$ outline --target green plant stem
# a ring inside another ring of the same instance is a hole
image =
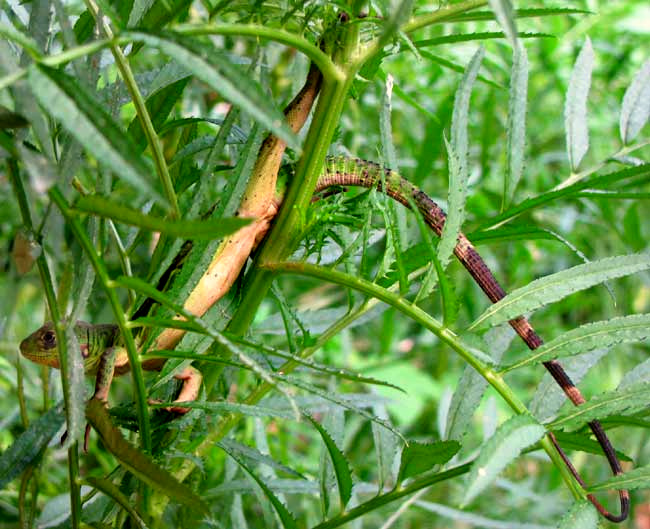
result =
[[[295,273],[342,285],[378,299],[396,308],[412,319],[431,331],[454,350],[485,379],[501,396],[517,414],[529,414],[528,410],[507,384],[501,375],[495,371],[487,364],[473,354],[470,349],[464,346],[455,333],[424,311],[401,296],[369,281],[339,271],[305,263],[284,262],[286,263],[270,263],[263,266],[274,272],[283,273]],[[583,490],[573,477],[555,449],[547,436],[540,443],[560,472],[575,498],[582,498],[586,495]]]
[[[256,37],[268,39],[294,48],[303,53],[317,65],[325,79],[341,82],[345,80],[346,72],[334,63],[328,55],[305,39],[293,33],[275,28],[251,24],[180,24],[174,27],[174,31],[180,34],[189,36],[206,35],[223,35]]]
[[[69,367],[67,361],[67,343],[64,324],[62,320],[50,272],[45,256],[43,252],[35,259],[45,294],[60,350],[60,365],[65,407],[69,410],[74,405],[70,401],[71,392],[67,388],[70,379],[68,375]],[[73,529],[78,529],[81,518],[81,508],[79,482],[79,467],[77,441],[74,441],[68,449],[68,472],[70,484],[71,516],[71,522]],[[24,226],[30,233],[34,234],[34,227],[27,197],[20,177],[15,159],[10,158],[7,163],[7,173],[19,205]]]
[[[114,282],[110,278],[100,257],[84,230],[79,220],[70,209],[64,197],[57,187],[52,187],[49,192],[51,199],[55,203],[65,219],[79,243],[87,255],[107,296],[123,338],[129,361],[134,384],[136,408],[137,408],[141,446],[147,453],[151,453],[151,434],[145,388],[141,364],[134,338],[124,312],[117,295]]]
[[[134,105],[153,158],[155,168],[163,187],[164,192],[170,207],[169,216],[175,220],[181,217],[177,199],[160,141],[154,128],[143,97],[138,88],[135,78],[128,62],[116,40],[113,40],[113,32],[106,23],[101,22],[99,10],[92,0],[85,0],[85,4],[105,33],[111,39],[110,48],[124,82],[128,90]]]
[[[306,223],[306,212],[344,105],[348,90],[357,70],[348,71],[344,80],[325,79],[311,125],[304,143],[303,154],[297,168],[296,175],[290,183],[279,214],[273,228],[263,244],[251,272],[247,278],[244,296],[225,331],[236,335],[243,335],[250,325],[258,308],[271,285],[274,275],[259,264],[281,260],[290,254],[298,240]],[[215,398],[214,385],[223,368],[218,366],[207,366],[204,376],[204,382],[210,397]],[[341,53],[344,63],[349,55],[352,43],[349,48],[345,48]],[[347,29],[357,30],[356,26]]]

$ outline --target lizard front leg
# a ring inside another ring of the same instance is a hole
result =
[[[106,348],[101,354],[98,361],[95,385],[95,390],[91,399],[95,399],[101,402],[104,406],[108,406],[108,397],[110,388],[114,375],[118,347],[112,346]],[[87,422],[84,437],[84,451],[87,452],[90,432],[90,426]]]

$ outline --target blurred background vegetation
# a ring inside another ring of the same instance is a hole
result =
[[[545,34],[525,39],[530,71],[524,175],[514,195],[514,203],[549,191],[571,176],[566,154],[563,105],[572,65],[587,36],[592,42],[596,59],[588,105],[590,147],[581,169],[605,162],[621,148],[618,126],[623,93],[650,54],[650,8],[642,1],[590,1],[552,4],[584,12],[518,19],[519,32]],[[413,49],[402,42],[374,69],[360,72],[330,151],[385,163],[387,157],[380,127],[388,75],[393,79],[391,125],[398,170],[445,207],[447,192],[447,162],[443,134],[448,136],[455,89],[478,42],[435,43],[435,39],[453,33],[499,31],[495,21],[452,22],[416,32]],[[319,362],[343,367],[399,385],[406,392],[318,378],[329,390],[374,403],[373,413],[388,417],[408,439],[438,440],[447,408],[465,364],[425,329],[381,304],[333,338],[314,356]],[[509,225],[534,228],[532,236],[479,242],[479,250],[507,291],[525,285],[534,279],[591,260],[646,250],[650,239],[648,183],[636,182],[633,190],[642,198],[628,199],[589,196],[555,201],[522,215]],[[431,488],[418,498],[401,500],[350,523],[348,527],[379,527],[403,505],[393,527],[554,527],[572,501],[556,470],[543,457],[532,454],[511,465],[492,488],[463,510],[458,508],[462,478]],[[47,318],[42,287],[36,270],[20,274],[11,257],[23,223],[7,177],[0,171],[0,331],[0,449],[5,450],[23,429],[22,413],[32,421],[44,412],[43,388],[46,384],[48,405],[60,399],[59,371],[48,372],[19,358],[18,343]],[[485,40],[486,56],[472,94],[470,113],[470,183],[465,232],[470,236],[501,212],[511,48],[501,38]],[[321,508],[317,479],[324,450],[310,425],[272,418],[245,418],[233,436],[312,479],[312,485],[291,486],[281,469],[260,465],[259,471],[298,517],[312,525],[319,520]],[[53,178],[68,186],[73,175],[91,189],[110,189],[133,207],[143,203],[84,158],[73,164],[76,174],[47,174],[29,183],[29,201],[36,224],[43,222],[43,249],[59,285],[68,285],[74,299],[76,281],[87,269],[81,253],[44,191]],[[288,301],[310,336],[316,336],[347,310],[351,295],[335,285],[283,275],[258,314],[250,336],[263,343],[286,348],[285,329],[277,298]],[[531,321],[547,340],[583,323],[650,311],[650,275],[642,273],[587,290],[536,312]],[[214,527],[234,527],[242,512],[250,528],[274,525],[269,505],[258,507],[259,491],[217,447],[203,462],[194,481],[215,512],[228,513],[212,521]],[[182,10],[170,23],[204,21],[212,7],[216,22],[262,22],[270,27],[303,28],[312,42],[337,9],[319,2],[220,2],[205,0]],[[278,44],[224,36],[217,42],[243,69],[258,61],[253,69],[280,109],[302,85],[307,65],[305,58]],[[313,250],[325,262],[338,255],[333,238],[350,242],[364,220],[364,212],[375,204],[364,194],[356,201],[316,204],[323,221],[297,253]],[[334,428],[360,488],[378,481],[374,448],[380,437],[368,421],[355,414],[324,407],[342,426]],[[55,526],[65,518],[69,500],[65,456],[55,437],[38,471],[39,527]],[[648,357],[648,344],[625,344],[597,360],[579,385],[587,396],[614,389],[624,374]],[[193,116],[223,119],[230,106],[212,88],[191,79],[168,119]],[[107,52],[95,56],[97,85],[108,109],[127,127],[136,115]],[[460,303],[459,316],[453,328],[471,343],[482,344],[463,330],[486,308],[488,300],[456,261],[449,268]],[[468,458],[511,412],[492,390],[488,390],[465,438],[461,459]],[[215,171],[214,196],[200,197],[206,205],[217,199],[254,126],[249,116],[242,114]],[[640,465],[650,463],[648,429],[628,427],[610,430],[614,445]],[[152,89],[167,58],[147,46],[130,61],[144,93]],[[512,372],[507,381],[524,401],[530,401],[545,373],[540,366]],[[208,429],[210,420],[194,416],[171,423],[167,457],[183,459],[187,444],[181,432],[190,419]],[[589,483],[606,479],[609,472],[603,458],[576,452],[572,458]],[[104,293],[95,285],[81,316],[89,322],[113,321]],[[115,468],[111,457],[94,441],[89,455],[82,458],[82,471],[101,476]],[[17,481],[0,492],[0,525],[15,526],[17,513]],[[153,239],[141,237],[130,254],[134,275],[147,276]],[[643,491],[633,493],[636,510],[623,527],[650,528],[649,495]],[[372,226],[371,268],[383,258],[385,242],[382,216],[375,215]],[[2,14],[25,24],[40,2],[8,2]],[[113,383],[112,406],[131,402],[131,379],[124,377]],[[420,240],[417,224],[412,217],[400,214],[405,248]],[[166,153],[176,154],[186,131],[178,128],[162,135]],[[102,256],[113,276],[120,274],[119,252],[108,242]],[[229,372],[225,391],[255,385],[245,375]],[[224,322],[237,302],[239,284],[218,310]],[[86,11],[82,2],[61,2],[69,21]],[[192,130],[194,138],[214,136],[217,126],[203,121]],[[421,304],[426,311],[439,316],[440,301],[435,294]],[[183,526],[183,509],[167,511],[169,526]],[[505,356],[509,361],[523,355],[524,346],[514,340]],[[197,151],[181,162],[196,167],[206,152]],[[610,160],[598,171],[601,175],[622,168],[619,162]],[[20,112],[5,89],[0,104]],[[378,0],[371,8],[391,12],[390,2]],[[133,241],[135,231],[119,225],[123,239]],[[646,161],[650,152],[647,146],[630,155]],[[183,210],[197,198],[187,193],[180,198]],[[281,396],[273,395],[265,403],[280,406]],[[49,37],[60,43],[62,36],[53,29]],[[98,500],[95,508],[99,514],[107,506]],[[436,7],[421,1],[419,9]],[[649,137],[647,126],[638,140]],[[105,224],[99,239],[107,240]]]

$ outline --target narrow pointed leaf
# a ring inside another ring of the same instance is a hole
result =
[[[624,375],[619,384],[618,389],[622,389],[627,387],[635,383],[645,380],[650,380],[650,358],[643,361],[630,370]]]
[[[478,329],[498,324],[507,321],[520,315],[564,298],[569,295],[606,281],[638,272],[650,268],[650,253],[639,253],[628,255],[611,257],[576,266],[544,277],[533,281],[527,285],[514,291],[498,302],[492,305],[471,324],[470,329]]]
[[[199,497],[187,486],[177,481],[168,471],[152,461],[149,457],[125,440],[121,433],[111,422],[108,412],[102,403],[96,399],[91,399],[86,408],[86,416],[88,420],[99,434],[106,448],[120,461],[121,465],[141,480],[175,500],[201,512],[207,512],[208,508]]]
[[[647,121],[650,114],[650,58],[642,66],[625,93],[622,105],[620,120],[620,133],[623,144],[627,145],[634,140]]]
[[[119,505],[130,515],[132,520],[142,529],[147,529],[148,527],[142,516],[133,505],[131,500],[124,495],[120,489],[107,479],[89,476],[84,479],[88,484],[100,491],[107,496],[115,501],[115,503]]]
[[[401,456],[400,465],[397,481],[399,483],[406,479],[431,470],[434,466],[446,463],[460,450],[461,446],[459,442],[452,440],[429,443],[411,442],[403,448]]]
[[[550,429],[564,429],[568,431],[574,431],[589,422],[598,419],[602,419],[615,414],[621,414],[630,415],[647,408],[650,397],[650,383],[644,381],[630,386],[622,390],[615,390],[598,395],[580,405],[573,408],[550,423]]]
[[[597,529],[598,525],[599,517],[597,510],[589,501],[582,500],[573,504],[571,508],[561,520],[558,529]]]
[[[614,318],[609,320],[586,324],[565,333],[549,342],[545,343],[522,360],[506,367],[504,371],[515,369],[533,363],[544,362],[551,359],[577,355],[594,349],[610,347],[619,343],[643,340],[650,336],[650,314],[642,314]]]
[[[517,32],[514,9],[510,0],[489,0],[489,4],[499,24],[505,33],[513,48],[517,47]]]
[[[525,147],[526,117],[528,78],[528,61],[525,48],[519,43],[514,47],[513,62],[511,76],[508,113],[506,153],[507,157],[507,168],[505,180],[504,202],[507,204],[511,202],[516,188],[523,171],[523,167]]]
[[[470,97],[484,54],[484,48],[480,47],[470,61],[456,92],[452,117],[450,146],[447,146],[449,157],[449,198],[448,215],[443,230],[438,248],[438,258],[443,268],[447,266],[456,244],[458,235],[465,216],[465,206],[467,191],[468,169],[468,129]]]
[[[445,428],[445,439],[460,441],[465,434],[472,418],[481,401],[488,384],[487,380],[471,366],[467,364],[452,397],[447,416]],[[505,325],[488,330],[483,337],[485,345],[484,350],[489,352],[491,359],[494,363],[499,363],[515,334],[510,326]]]
[[[174,221],[152,215],[144,214],[138,210],[130,208],[108,198],[97,195],[88,195],[78,199],[74,205],[76,210],[90,213],[119,222],[138,227],[151,231],[158,231],[173,237],[180,237],[194,240],[201,239],[212,240],[229,234],[250,223],[252,219],[236,218],[223,218],[211,220],[182,220]]]
[[[557,412],[566,402],[566,396],[549,372],[545,372],[537,388],[529,406],[530,412],[540,421],[544,421],[549,420],[555,416]],[[566,359],[562,362],[565,371],[574,383],[578,384],[585,376],[607,353],[607,349],[599,349],[594,351]]]
[[[225,439],[216,443],[220,446],[226,446],[231,450],[240,454],[244,457],[249,459],[257,463],[263,464],[273,469],[295,477],[302,480],[306,480],[306,477],[293,469],[275,460],[269,456],[260,452],[258,449],[239,443],[231,439]]]
[[[109,114],[104,111],[101,104],[88,93],[85,88],[71,77],[61,71],[44,66],[30,66],[28,74],[28,80],[35,98],[50,115],[61,122],[68,132],[102,163],[120,177],[153,198],[164,204],[165,200],[149,177],[155,172],[137,151],[126,135]]]
[[[646,465],[617,476],[615,476],[588,488],[588,492],[592,493],[603,490],[618,489],[625,489],[632,490],[641,488],[646,489],[650,488],[650,465]]]
[[[242,458],[235,452],[225,445],[221,445],[221,448],[247,472],[260,487],[273,506],[285,529],[292,529],[297,528],[297,523],[294,517],[261,478],[257,476]]]
[[[334,440],[324,427],[309,414],[304,414],[307,418],[317,430],[324,442],[329,454],[333,466],[338,488],[341,505],[341,509],[344,510],[350,499],[353,485],[351,475],[351,471],[348,462],[343,453],[337,445]]]
[[[569,161],[572,172],[576,171],[589,146],[587,115],[587,101],[591,80],[594,57],[591,41],[588,37],[576,60],[571,76],[566,96],[564,113],[565,119],[566,142]]]
[[[587,434],[581,433],[572,433],[560,431],[553,432],[560,445],[566,450],[574,450],[597,455],[604,457],[603,449],[598,442]],[[622,461],[633,462],[633,459],[622,452],[618,450],[615,450],[617,457]]]
[[[221,96],[239,107],[289,145],[293,149],[300,150],[300,142],[287,124],[282,112],[269,102],[269,98],[247,73],[233,66],[226,57],[215,51],[214,56],[208,57],[191,40],[180,35],[169,33],[158,35],[139,32],[134,32],[122,35],[143,42],[159,49],[183,65],[197,77],[219,92]]]
[[[496,479],[499,473],[525,449],[540,440],[545,433],[545,428],[529,415],[519,415],[513,417],[501,425],[496,432],[483,446],[472,467],[465,492],[463,503],[468,504]]]
[[[36,460],[52,438],[64,423],[63,404],[59,404],[51,408],[36,420],[31,422],[29,426],[0,456],[0,489],[4,489],[6,485],[17,477],[32,463]]]

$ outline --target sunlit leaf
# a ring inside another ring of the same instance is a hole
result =
[[[470,62],[456,92],[452,117],[451,134],[451,139],[447,148],[449,156],[449,192],[447,217],[438,247],[438,258],[444,270],[448,264],[455,246],[459,232],[465,216],[465,204],[467,192],[468,168],[468,135],[467,128],[469,117],[469,107],[472,90],[484,53],[484,48],[480,47],[475,53]]]
[[[517,43],[514,48],[510,87],[508,114],[506,151],[507,161],[507,169],[504,181],[504,203],[508,204],[512,199],[518,183],[522,175],[525,149],[526,115],[528,79],[528,61],[526,51],[521,43]]]
[[[521,451],[541,439],[545,433],[545,428],[529,415],[517,415],[500,425],[496,432],[482,447],[478,457],[474,462],[468,479],[463,501],[463,504],[468,504],[493,482],[501,471],[512,461],[517,458]]]
[[[587,117],[587,100],[590,88],[594,57],[591,41],[588,37],[575,62],[567,90],[564,113],[565,117],[566,143],[570,166],[572,171],[576,171],[589,146],[589,141]]]
[[[558,529],[597,529],[598,525],[599,517],[597,510],[589,501],[581,500],[575,503],[574,503],[570,510],[564,515],[559,524]]]
[[[504,371],[519,368],[532,363],[544,362],[551,359],[577,355],[594,349],[610,347],[619,343],[643,340],[650,336],[650,314],[640,314],[614,318],[609,320],[586,324],[565,333],[550,341],[545,343],[520,361],[505,367]]]
[[[613,477],[588,488],[588,492],[592,493],[603,490],[618,489],[626,489],[630,490],[639,489],[646,489],[650,488],[650,465],[646,465]]]
[[[580,291],[606,281],[638,272],[650,268],[650,253],[638,253],[629,255],[610,257],[573,267],[533,281],[527,285],[514,291],[498,302],[492,305],[471,324],[470,329],[478,329],[499,324]]]
[[[489,0],[489,4],[499,24],[503,30],[514,49],[517,47],[517,29],[515,19],[515,14],[513,6],[510,0]]]
[[[568,431],[573,431],[593,420],[605,418],[611,415],[623,413],[629,415],[647,408],[650,397],[650,383],[643,381],[622,389],[607,392],[596,396],[584,403],[571,409],[550,423],[549,428],[554,429],[564,429]]]
[[[634,140],[647,121],[650,114],[650,58],[642,66],[625,93],[622,105],[619,128],[622,141],[627,145]]]

